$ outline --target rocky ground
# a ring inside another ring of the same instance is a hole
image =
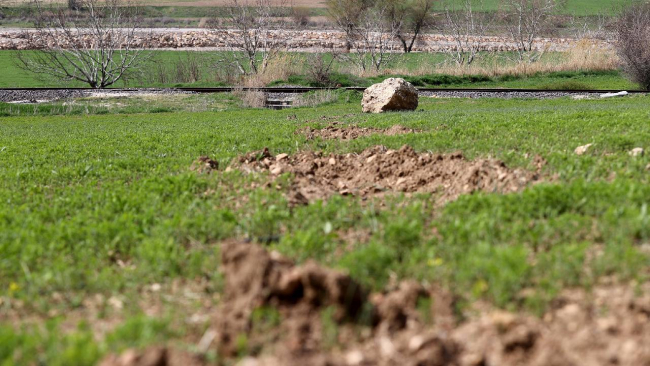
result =
[[[366,150],[358,154],[324,154],[316,152],[306,152],[291,156],[285,154],[273,155],[269,150],[250,152],[226,170],[238,169],[246,172],[257,173],[268,172],[272,178],[288,172],[293,176],[292,184],[287,194],[289,201],[295,204],[306,204],[317,200],[326,199],[334,194],[351,195],[367,198],[398,192],[411,193],[438,193],[440,203],[454,199],[460,195],[479,190],[506,193],[518,191],[528,185],[542,180],[538,172],[531,172],[519,169],[510,169],[503,162],[492,159],[469,161],[461,154],[441,154],[417,153],[407,145],[398,150],[390,150],[380,145]],[[203,171],[219,168],[211,160],[204,158],[195,163],[194,170]],[[406,132],[389,129],[386,134],[405,133]],[[541,158],[537,163],[539,171],[545,163]]]
[[[542,92],[531,90],[531,91],[499,92],[495,92],[473,91],[470,90],[466,91],[420,91],[420,96],[439,98],[490,98],[511,99],[520,98],[543,99],[548,99],[565,97],[569,96],[584,95],[582,94],[559,92]]]
[[[48,90],[0,90],[0,102],[19,103],[38,103],[70,99],[100,97],[123,97],[149,95],[189,93],[171,89],[156,89],[112,90],[108,89],[96,90],[56,89],[50,89]]]
[[[214,31],[203,29],[155,29],[148,32],[143,32],[135,41],[135,46],[150,49],[180,49],[195,48],[209,50],[230,50],[238,46],[232,42],[241,39],[234,30],[220,31]],[[275,32],[274,38],[288,39],[287,48],[292,51],[307,52],[319,52],[337,50],[344,50],[346,46],[345,33],[331,30],[283,30]],[[0,33],[0,50],[10,50],[37,49],[45,46],[43,40],[39,40],[32,31],[21,29],[2,29]],[[421,36],[418,42],[414,45],[413,52],[438,52],[447,50],[455,46],[454,40],[448,36],[439,34],[426,34]],[[483,51],[510,51],[516,49],[516,44],[506,37],[500,36],[475,37],[475,41],[480,44]],[[541,38],[535,43],[539,50],[552,51],[566,51],[575,46],[578,40],[569,38]],[[594,40],[593,46],[608,48],[612,46],[606,41]],[[76,41],[85,42],[91,42],[91,36],[85,37],[81,33]],[[401,50],[401,46],[396,42],[394,46],[397,51]]]
[[[118,97],[159,94],[190,93],[182,91],[170,89],[155,89],[113,90],[107,89],[95,91],[68,89],[60,89],[58,90],[0,90],[0,102],[21,103],[38,103],[59,100],[92,97]],[[589,95],[581,94],[558,92],[539,92],[535,91],[525,92],[488,92],[466,91],[420,91],[420,97],[449,98],[500,98],[504,99],[523,98],[543,99],[558,98],[570,96],[581,98],[589,97]],[[292,100],[298,94],[290,93],[269,93],[267,98],[281,100]]]

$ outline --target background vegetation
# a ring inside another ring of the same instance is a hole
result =
[[[153,51],[154,55],[142,72],[130,75],[126,82],[118,82],[115,87],[161,87],[190,86],[203,87],[233,85],[242,83],[253,86],[303,85],[310,86],[367,86],[391,76],[401,76],[420,87],[458,87],[566,89],[606,89],[619,90],[636,88],[617,68],[607,54],[597,57],[559,53],[547,53],[540,62],[533,65],[519,65],[500,55],[486,54],[470,68],[460,68],[448,63],[444,54],[417,53],[401,55],[390,63],[382,73],[365,75],[344,63],[335,61],[326,83],[315,79],[307,60],[314,55],[296,53],[286,54],[268,69],[267,74],[246,80],[237,79],[226,69],[220,68],[215,61],[219,56],[217,52],[171,51]],[[83,83],[64,83],[51,79],[38,77],[19,68],[15,61],[16,51],[0,51],[0,67],[6,71],[0,82],[0,88],[25,87],[71,86],[84,87]]]

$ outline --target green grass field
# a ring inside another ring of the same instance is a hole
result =
[[[650,156],[630,157],[627,152],[634,147],[650,148],[649,97],[596,100],[466,100],[422,98],[418,112],[369,115],[360,113],[358,93],[342,93],[337,103],[279,111],[240,108],[238,100],[230,96],[194,96],[145,100],[91,101],[98,108],[66,110],[60,103],[37,108],[0,104],[0,298],[0,364],[93,365],[106,353],[153,344],[170,343],[186,349],[203,334],[210,320],[185,321],[193,315],[218,305],[224,281],[219,272],[220,242],[232,238],[261,238],[280,235],[267,246],[300,261],[313,258],[325,265],[345,270],[372,289],[381,289],[393,278],[409,278],[450,288],[459,299],[458,312],[479,299],[500,308],[541,314],[562,289],[572,287],[592,288],[603,278],[640,284],[648,282],[650,255],[642,246],[649,241]],[[353,197],[334,197],[327,201],[292,208],[282,194],[284,186],[251,188],[250,183],[265,179],[223,169],[236,156],[267,147],[275,154],[311,150],[346,153],[380,144],[395,149],[407,144],[417,150],[444,153],[461,151],[470,159],[492,157],[503,160],[510,167],[533,169],[533,157],[539,155],[548,161],[542,172],[546,182],[513,194],[479,193],[463,196],[441,208],[431,204],[432,195],[394,195],[365,202]],[[385,128],[399,123],[423,133],[392,136],[377,135],[350,141],[310,139],[295,133],[310,121],[323,128],[322,115],[357,126]],[[208,175],[189,170],[193,160],[205,154],[219,161],[221,171]],[[342,247],[342,235],[350,230],[367,232],[367,240]],[[587,154],[578,157],[572,150],[589,142],[594,144]],[[208,360],[218,360],[220,356],[211,351]],[[101,106],[112,103],[120,106],[115,110]],[[51,115],[56,107],[66,115]]]
[[[625,0],[567,0],[565,6],[558,11],[559,14],[581,16],[608,15],[613,15],[623,6],[627,5],[631,1]],[[499,9],[501,2],[500,0],[482,0],[483,10],[490,11],[495,11]],[[444,2],[442,1],[437,4],[436,8],[440,10],[444,9]],[[481,4],[481,1],[476,0],[476,4]]]
[[[198,6],[190,3],[194,1],[187,1],[190,5],[188,6],[176,1],[171,1],[164,0],[155,4],[147,3],[143,7],[143,15],[147,18],[180,18],[197,20],[192,23],[195,27],[199,19],[208,16],[218,16],[223,13],[223,9],[218,1],[211,4],[207,2],[203,2]],[[581,16],[610,15],[614,14],[623,6],[629,3],[629,0],[567,0],[565,6],[558,11],[559,14]],[[482,0],[483,9],[487,11],[494,11],[498,10],[501,2],[500,0]],[[314,6],[309,7],[311,16],[328,16],[326,8],[322,6]],[[445,5],[443,1],[438,1],[433,8],[438,11],[445,9]],[[10,14],[14,14],[12,10],[8,10]],[[175,5],[167,5],[171,2]],[[475,3],[479,4],[479,0]]]
[[[347,73],[350,65],[342,63],[336,63],[331,83],[343,86],[368,86],[391,76],[404,77],[418,87],[485,88],[571,89],[600,89],[621,90],[634,89],[638,87],[628,81],[621,72],[615,70],[607,71],[595,71],[585,70],[566,72],[542,73],[526,76],[505,75],[492,77],[477,75],[458,77],[448,75],[434,74],[422,76],[411,76],[399,74],[389,74],[376,77],[361,78]],[[129,78],[128,83],[118,82],[115,87],[163,87],[186,86],[205,87],[226,85],[229,84],[218,76],[225,73],[217,65],[215,61],[221,53],[213,52],[156,51],[142,72]],[[32,74],[19,68],[16,62],[17,51],[0,51],[0,68],[7,71],[0,81],[0,88],[31,87],[53,87],[70,86],[81,87],[88,86],[78,82],[64,82]],[[434,73],[439,64],[445,63],[445,54],[414,53],[416,54],[396,55],[386,68],[413,72],[427,65]],[[293,85],[322,86],[311,81],[306,77],[305,60],[313,55],[305,54],[290,54],[288,62],[294,63],[292,67],[298,74],[290,77],[286,80],[275,80],[268,85]],[[195,61],[200,70],[199,80],[191,81],[178,77],[177,64],[187,64],[190,60]],[[506,66],[513,63],[501,57],[495,60],[493,56],[487,55],[478,61],[479,64],[491,65],[495,63]],[[543,62],[560,62],[564,55],[557,53],[550,53],[544,56]]]

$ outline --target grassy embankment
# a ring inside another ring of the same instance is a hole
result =
[[[367,86],[390,76],[402,76],[419,87],[500,88],[565,89],[604,89],[619,90],[636,88],[616,68],[615,63],[608,54],[592,55],[585,51],[577,51],[569,54],[553,53],[546,54],[540,62],[533,64],[517,64],[501,55],[486,54],[470,67],[459,67],[448,63],[445,55],[420,53],[396,56],[380,73],[362,74],[349,63],[337,62],[334,66],[330,85],[353,86]],[[191,86],[202,87],[231,85],[242,81],[231,80],[228,72],[216,66],[220,52],[200,52],[157,51],[143,72],[132,76],[127,83],[119,82],[114,87],[160,87]],[[310,80],[306,58],[314,55],[300,54],[286,54],[271,66],[266,74],[252,78],[252,86],[273,85],[300,85],[323,86]],[[64,84],[60,81],[40,78],[16,67],[16,51],[0,51],[0,66],[5,72],[0,82],[0,87],[85,86],[78,82]],[[195,65],[198,77],[193,77],[186,68],[191,64]]]
[[[222,0],[218,0],[212,3],[188,1],[165,0],[153,2],[145,0],[142,4],[142,14],[145,19],[157,19],[161,25],[180,26],[195,26],[199,24],[201,18],[208,16],[220,16],[224,14],[223,5],[228,3]],[[558,10],[558,15],[570,15],[582,17],[601,15],[614,15],[618,8],[627,4],[627,0],[568,0],[565,6]],[[5,6],[9,6],[5,11],[6,16],[11,19],[18,19],[29,15],[29,8],[19,4],[27,2],[18,0],[6,2]],[[326,17],[328,14],[323,1],[315,1],[308,6],[304,6],[304,1],[296,2],[296,6],[309,9],[308,16],[317,17]],[[482,11],[498,11],[500,6],[500,0],[483,0]],[[440,11],[444,10],[445,5],[443,1],[437,1],[433,10]],[[8,25],[5,20],[4,26],[21,24],[15,21]]]

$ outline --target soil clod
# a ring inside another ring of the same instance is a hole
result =
[[[209,173],[215,170],[218,170],[219,166],[218,161],[213,160],[207,156],[202,156],[195,160],[190,169],[197,172],[202,173]]]
[[[226,282],[224,305],[215,315],[214,327],[219,334],[218,345],[221,355],[234,356],[238,339],[247,339],[249,343],[248,365],[439,365],[462,366],[491,365],[517,366],[522,365],[643,365],[650,362],[650,350],[646,345],[650,332],[650,297],[635,297],[633,288],[622,286],[598,287],[590,294],[583,290],[565,291],[556,308],[549,310],[542,318],[483,308],[479,316],[470,316],[461,324],[446,324],[437,317],[446,315],[434,309],[445,301],[444,296],[413,281],[403,282],[387,292],[370,294],[346,274],[320,266],[313,261],[298,266],[280,255],[253,244],[228,243],[222,246],[222,266]],[[278,324],[260,331],[256,309],[275,309],[280,315]],[[425,319],[428,310],[433,319]]]
[[[287,343],[292,350],[312,349],[319,338],[313,339],[314,329],[320,329],[318,311],[328,308],[333,310],[332,319],[335,323],[358,322],[365,314],[371,322],[373,318],[372,309],[366,308],[368,294],[361,286],[347,275],[341,272],[324,268],[311,261],[298,266],[276,253],[267,251],[261,247],[252,244],[231,243],[222,245],[222,268],[225,274],[225,302],[216,320],[217,327],[220,331],[219,348],[222,353],[232,355],[238,351],[236,342],[238,335],[247,333],[253,328],[252,315],[254,311],[270,306],[278,310],[285,320],[283,326]]]
[[[99,364],[101,366],[201,366],[207,364],[202,358],[183,351],[161,347],[151,347],[143,350],[129,349],[119,355],[111,354],[104,358]]]

